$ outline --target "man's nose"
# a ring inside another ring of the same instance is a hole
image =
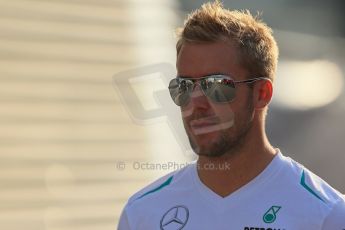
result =
[[[191,95],[190,96],[190,103],[189,101],[190,106],[197,107],[208,107],[210,102],[209,100],[202,90],[200,86],[200,84],[196,84],[192,91]]]

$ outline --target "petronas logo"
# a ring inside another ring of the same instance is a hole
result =
[[[263,221],[266,223],[273,223],[276,219],[276,215],[281,208],[281,206],[272,206],[263,216]]]

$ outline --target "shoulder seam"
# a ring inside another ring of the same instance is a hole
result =
[[[332,207],[331,207],[329,212],[323,220],[322,223],[322,228],[321,228],[322,230],[325,224],[325,222],[328,217],[333,210],[337,204],[343,201],[342,197],[339,197],[332,205]]]

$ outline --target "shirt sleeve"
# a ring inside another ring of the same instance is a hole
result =
[[[345,199],[340,199],[334,206],[332,210],[329,214],[325,220],[323,225],[322,230],[341,230],[345,229]]]
[[[122,212],[120,218],[118,225],[118,226],[117,230],[132,230],[134,229],[130,228],[128,217],[126,209],[126,207],[125,207]]]

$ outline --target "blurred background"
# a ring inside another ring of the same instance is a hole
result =
[[[175,28],[181,25],[187,13],[196,8],[206,1],[114,0],[0,0],[0,229],[13,230],[67,230],[116,229],[120,212],[129,196],[159,176],[177,168],[149,168],[147,164],[176,162],[182,165],[194,158],[185,147],[186,142],[184,134],[178,126],[181,118],[174,116],[179,112],[167,96],[166,79],[174,76],[175,48]],[[344,78],[345,68],[345,28],[344,1],[250,1],[223,1],[226,7],[234,9],[249,9],[252,13],[261,12],[263,20],[272,27],[280,49],[280,58],[274,95],[267,121],[268,134],[274,146],[279,147],[284,154],[292,157],[309,168],[345,194],[345,163],[344,148],[345,126],[344,118],[345,110]],[[128,96],[128,87],[134,90]]]

